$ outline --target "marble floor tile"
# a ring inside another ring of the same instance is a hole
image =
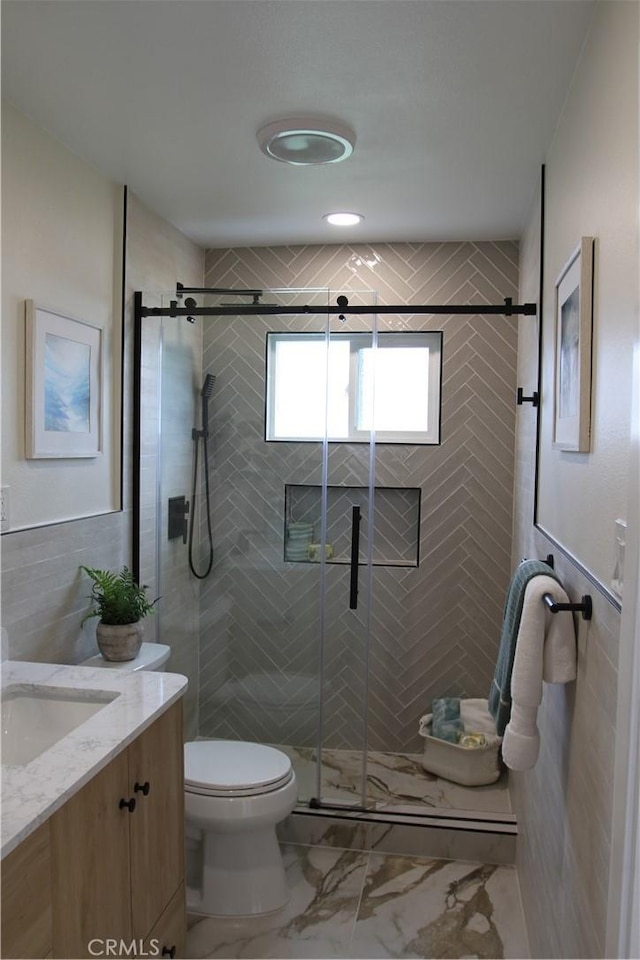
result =
[[[290,904],[275,914],[255,918],[221,919],[190,916],[186,956],[192,960],[203,958],[305,960],[312,957],[327,960],[377,960],[381,958],[505,958],[518,959],[529,957],[516,871],[514,867],[289,845],[282,846],[291,894]]]
[[[199,958],[321,958],[340,958],[351,939],[368,859],[366,853],[325,848],[283,845],[283,853],[291,899],[282,910],[270,915],[255,918],[229,919],[190,917],[186,955],[193,960]]]
[[[367,764],[368,804],[373,809],[397,812],[414,811],[416,806],[432,809],[496,813],[512,813],[506,771],[495,784],[476,787],[466,787],[426,772],[422,766],[420,755],[387,753],[369,750]],[[363,768],[361,751],[322,749],[321,792],[325,800],[343,803],[359,803]],[[316,766],[317,751],[313,748],[278,745],[291,759],[296,773],[301,803],[317,795]]]
[[[380,958],[522,958],[527,956],[526,938],[515,869],[511,867],[371,854],[353,937],[346,957],[373,960]]]

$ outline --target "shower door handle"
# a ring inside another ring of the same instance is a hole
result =
[[[360,530],[360,506],[352,506],[352,527],[351,548],[350,571],[350,592],[349,609],[357,609],[358,595],[359,552]]]

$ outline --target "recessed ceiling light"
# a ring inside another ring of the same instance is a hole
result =
[[[347,159],[351,155],[355,141],[355,134],[341,122],[317,117],[298,117],[290,119],[280,120],[266,125],[259,130],[257,136],[261,150],[271,158],[294,165],[308,165],[334,163]]]
[[[360,223],[364,218],[362,215],[350,212],[337,212],[324,215],[324,217],[330,224],[340,226],[350,226]]]

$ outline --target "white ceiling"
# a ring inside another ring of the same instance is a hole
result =
[[[585,38],[594,4],[586,0],[229,0],[2,0],[2,93],[15,105],[77,154],[115,181],[127,184],[146,204],[204,246],[518,238]],[[255,131],[270,120],[309,113],[340,118],[357,133],[354,155],[343,163],[296,168],[267,158],[259,151]],[[338,230],[322,221],[322,214],[337,209],[357,210],[367,217],[359,227]]]

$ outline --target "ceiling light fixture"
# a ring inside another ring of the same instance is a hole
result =
[[[328,223],[338,226],[351,226],[360,223],[364,218],[362,215],[350,212],[338,212],[326,214],[324,216]]]
[[[348,158],[353,151],[355,136],[351,130],[339,121],[316,117],[298,117],[276,121],[268,124],[260,129],[257,134],[258,142],[263,153],[274,159],[294,165],[312,165],[338,162]]]

